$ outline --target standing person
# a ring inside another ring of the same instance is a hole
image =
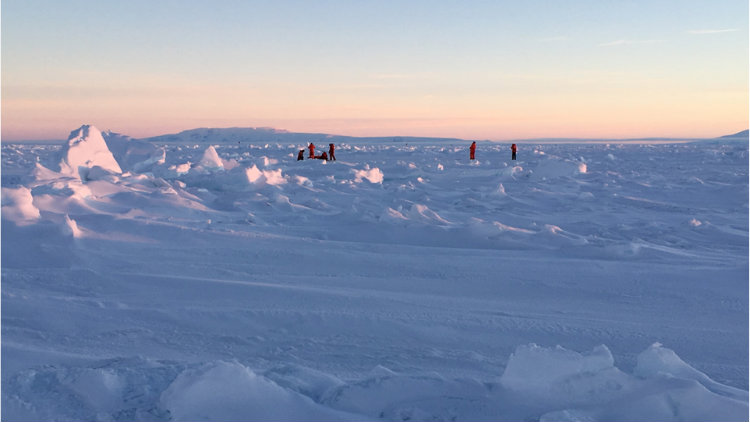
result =
[[[511,145],[512,156],[512,160],[516,160],[517,147],[515,143]]]
[[[470,160],[474,160],[475,159],[476,143],[477,142],[473,141],[470,147]]]
[[[315,154],[314,153],[315,147],[313,143],[311,141],[308,147],[309,151],[309,157],[310,159],[314,159],[315,158]]]
[[[330,143],[329,146],[329,153],[328,151],[329,158],[330,160],[335,161],[336,159],[334,153],[335,147],[333,143]]]

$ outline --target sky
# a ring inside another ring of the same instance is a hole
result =
[[[1,134],[3,141],[62,139],[83,123],[135,137],[155,136],[200,127],[272,127],[297,132],[318,132],[358,136],[427,136],[501,140],[555,137],[596,138],[679,137],[691,138],[720,136],[748,129],[748,0],[680,0],[454,1],[432,0],[395,1],[177,0],[4,0],[1,4]]]

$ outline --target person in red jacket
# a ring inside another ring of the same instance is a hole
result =
[[[314,153],[315,147],[313,143],[311,141],[308,147],[309,151],[309,158],[312,159],[316,158]]]
[[[335,147],[333,143],[329,143],[329,150],[328,155],[330,160],[335,161],[336,159],[334,153]]]
[[[474,160],[475,158],[476,143],[475,141],[471,143],[470,150],[470,160]]]
[[[512,160],[516,160],[517,147],[516,144],[512,144],[511,148],[512,154]]]

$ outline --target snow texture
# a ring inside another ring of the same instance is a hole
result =
[[[438,139],[362,139],[295,134],[268,129],[200,129],[143,141],[82,125],[64,145],[2,144],[2,420],[171,421],[253,420],[516,421],[735,421],[748,420],[748,144],[727,139],[691,143],[615,144],[519,144],[518,161],[510,161],[509,143],[477,142],[477,160],[468,160],[468,141]],[[296,160],[296,153],[311,141],[320,146],[335,142],[338,161]]]

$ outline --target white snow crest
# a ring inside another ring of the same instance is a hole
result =
[[[307,397],[282,387],[265,377],[260,376],[240,363],[220,361],[206,364],[196,369],[188,369],[182,372],[161,395],[161,405],[168,410],[175,421],[303,420],[345,420],[344,415],[315,403]]]
[[[37,162],[34,167],[31,174],[35,181],[50,181],[58,179],[64,176],[59,173],[45,167],[41,164]]]
[[[443,218],[437,213],[425,205],[421,204],[414,204],[411,208],[408,214],[413,219],[427,223],[439,225],[447,225],[451,224],[451,222]]]
[[[2,188],[2,217],[14,222],[19,225],[25,225],[33,223],[40,218],[40,211],[33,203],[33,199],[30,188],[22,187],[16,188]]]
[[[92,168],[90,167],[98,166],[105,170],[115,173],[122,173],[121,168],[110,151],[100,132],[96,127],[88,125],[83,125],[79,129],[72,131],[62,151],[62,158],[60,162],[60,172],[70,176],[80,177],[79,172],[79,167]]]
[[[63,228],[63,232],[66,234],[71,235],[75,238],[79,238],[83,236],[83,234],[81,230],[78,226],[75,220],[71,219],[66,213]]]
[[[222,159],[219,156],[214,146],[210,145],[205,151],[199,163],[200,166],[207,170],[224,170],[224,167]]]
[[[355,182],[360,183],[364,179],[374,184],[382,184],[383,180],[383,172],[378,168],[370,168],[372,169],[357,170],[353,170],[355,177]]]
[[[517,227],[507,225],[497,221],[494,221],[492,224],[499,230],[502,232],[514,232],[528,234],[532,234],[535,232],[534,231]]]
[[[261,170],[255,165],[252,166],[244,171],[248,181],[252,184],[261,185],[265,184],[270,185],[281,185],[287,183],[286,178],[282,174],[282,169],[270,170]]]
[[[501,379],[501,386],[524,395],[523,399],[548,410],[538,420],[545,421],[663,420],[668,421],[699,420],[718,420],[722,421],[745,420],[748,412],[748,401],[747,392],[717,383],[685,363],[672,350],[664,348],[658,342],[639,355],[635,376],[624,373],[614,366],[614,360],[608,348],[601,344],[588,353],[579,353],[559,347],[545,348],[532,344],[519,346],[511,356]]]
[[[284,176],[282,176],[282,169],[277,169],[275,170],[269,170],[263,171],[263,175],[265,179],[267,184],[272,185],[281,185],[287,182]]]
[[[381,217],[385,219],[385,220],[408,221],[408,218],[405,216],[399,211],[395,209],[388,207]]]
[[[169,171],[174,171],[176,175],[183,175],[187,174],[190,170],[192,165],[192,163],[188,162],[187,163],[183,163],[178,165],[173,165],[169,167]]]

